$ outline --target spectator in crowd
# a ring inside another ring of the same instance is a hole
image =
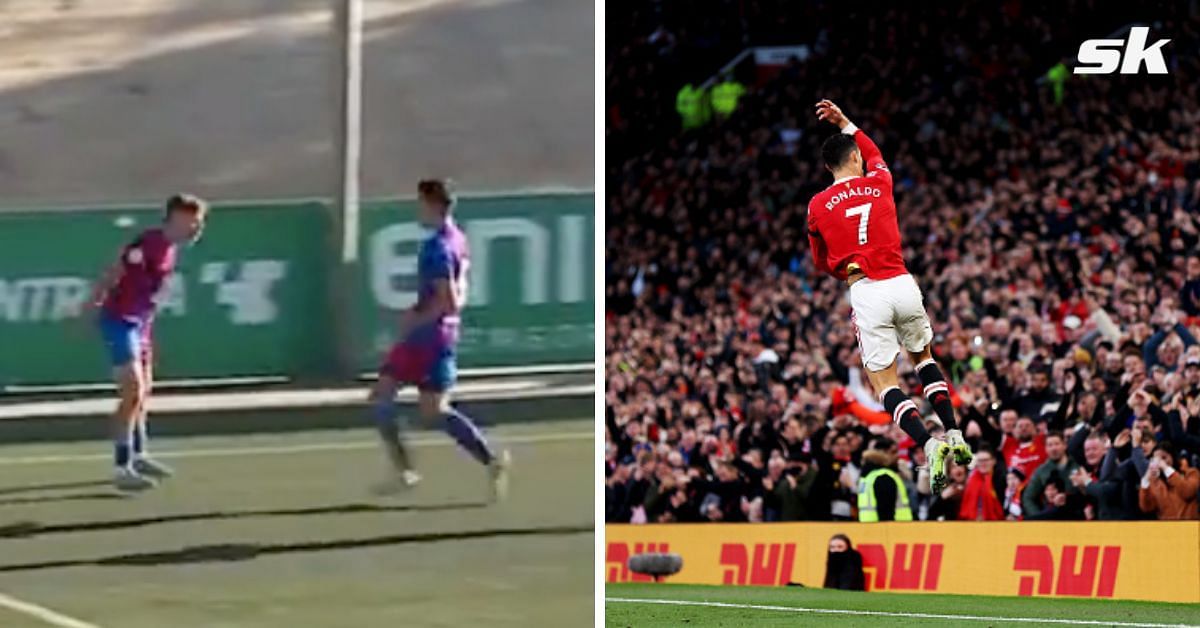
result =
[[[1176,444],[1184,453],[1193,455],[1200,454],[1200,386],[1194,386],[1190,389],[1177,395],[1163,416],[1166,426],[1167,439]],[[1185,372],[1188,378],[1187,383],[1192,386],[1191,380],[1200,377],[1200,356],[1189,362]]]
[[[762,0],[746,1],[747,19],[703,20],[686,3],[666,2],[656,11],[637,6],[613,32],[623,43],[609,60],[610,101],[606,226],[606,520],[616,521],[854,520],[860,481],[871,469],[870,443],[886,438],[897,444],[895,467],[912,499],[914,519],[959,519],[970,479],[965,468],[951,468],[955,483],[930,496],[920,454],[893,425],[872,421],[879,403],[858,372],[860,361],[844,289],[813,271],[807,246],[804,206],[826,184],[813,156],[828,132],[811,121],[806,108],[831,95],[875,137],[891,167],[906,258],[935,324],[934,354],[947,374],[964,434],[974,447],[997,452],[991,483],[1005,516],[1037,519],[1131,519],[1186,512],[1172,486],[1195,475],[1190,459],[1200,451],[1200,256],[1200,33],[1184,2],[1155,5],[1152,17],[1128,5],[1097,12],[1074,0],[1034,9],[1015,3],[931,7],[918,18],[898,7],[865,13],[821,3],[793,3],[766,11]],[[1116,75],[1104,81],[1065,80],[1060,96],[1036,81],[1084,39],[1149,16],[1171,32],[1170,74],[1152,81]],[[812,57],[792,63],[775,78],[747,86],[731,116],[681,136],[673,100],[678,87],[703,80],[746,43],[809,41]],[[915,378],[905,378],[907,391],[926,416],[933,416]],[[1059,472],[1016,495],[1048,463]],[[905,55],[896,56],[887,43],[893,36],[911,43]],[[995,46],[967,45],[964,28]],[[863,40],[864,26],[893,34]],[[956,25],[914,36],[929,24]],[[1167,439],[1177,451],[1155,451]]]
[[[1038,431],[1033,419],[1028,416],[1020,416],[1015,422],[1012,434],[1005,433],[1001,445],[1001,451],[1004,456],[1004,462],[1007,467],[1020,469],[1028,477],[1034,476],[1037,469],[1048,457],[1046,441],[1046,435]]]
[[[1046,435],[1045,442],[1047,460],[1037,467],[1029,481],[1022,503],[1022,511],[1027,516],[1037,516],[1045,509],[1042,500],[1045,485],[1055,478],[1065,483],[1079,467],[1067,454],[1067,445],[1061,432],[1051,432]]]
[[[609,477],[606,486],[606,521],[615,522],[629,522],[632,516],[631,495],[632,488],[630,484],[634,474],[635,460],[628,456],[617,465]]]
[[[1101,480],[1110,479],[1121,482],[1121,497],[1122,509],[1125,519],[1145,519],[1153,517],[1144,514],[1139,507],[1139,485],[1148,468],[1149,462],[1157,442],[1152,429],[1145,429],[1144,422],[1135,422],[1129,432],[1128,444],[1123,444],[1120,433],[1115,440],[1122,445],[1122,449],[1114,452],[1113,460],[1124,458],[1115,471],[1115,475],[1101,476]]]
[[[1190,466],[1186,459],[1178,464],[1174,448],[1168,441],[1157,444],[1145,475],[1143,476],[1139,492],[1139,506],[1145,512],[1152,513],[1159,519],[1180,519],[1195,520],[1200,518],[1197,507],[1197,493],[1200,488],[1200,471]]]
[[[957,519],[961,511],[963,500],[963,494],[966,488],[967,472],[965,467],[955,465],[950,468],[948,483],[934,501],[929,510],[929,520],[952,521]]]
[[[1006,485],[1005,496],[1003,506],[1006,519],[1012,521],[1020,520],[1023,516],[1023,492],[1027,484],[1026,479],[1022,471],[1014,468],[1015,469],[1009,469],[1006,478]]]
[[[929,518],[929,510],[935,498],[932,494],[928,467],[925,464],[925,454],[922,448],[916,447],[915,442],[909,450],[909,457],[907,463],[911,471],[912,485],[910,489],[910,493],[916,518],[920,520],[925,520]]]
[[[828,518],[847,521],[853,520],[853,504],[857,502],[857,488],[861,472],[852,455],[857,448],[854,444],[856,438],[861,441],[861,436],[853,432],[841,432],[837,430],[828,430],[825,440],[827,445],[821,451],[827,451],[828,455],[823,455],[818,463],[819,468],[828,470],[825,474],[818,474],[817,483],[821,494],[827,495],[830,506]]]
[[[865,590],[865,579],[862,556],[857,550],[853,549],[850,538],[843,534],[838,534],[830,538],[824,588],[846,590],[861,591]]]
[[[1070,471],[1071,484],[1075,489],[1084,491],[1095,506],[1096,518],[1102,520],[1123,520],[1136,518],[1136,510],[1131,499],[1127,495],[1121,469],[1117,461],[1121,451],[1130,451],[1131,433],[1130,429],[1123,429],[1113,441],[1112,447],[1107,450],[1102,460],[1100,473],[1094,475],[1077,466]],[[1136,471],[1132,476],[1137,478]]]
[[[1045,422],[1057,409],[1061,396],[1054,392],[1050,385],[1050,368],[1043,367],[1035,370],[1029,374],[1030,388],[1016,399],[1015,406],[1020,416],[1029,417],[1038,422]],[[1021,433],[1019,424],[1017,430]]]
[[[710,521],[731,522],[747,521],[747,499],[749,487],[736,466],[730,462],[718,462],[715,468],[715,478],[711,480],[703,477],[693,478],[690,483],[691,489],[701,496],[699,512],[701,517]]]
[[[779,473],[773,473],[763,481],[763,488],[772,499],[779,513],[778,521],[796,521],[809,520],[814,518],[810,512],[810,495],[817,476],[816,470],[807,454],[801,454],[801,458],[796,463],[785,470],[783,458],[775,452],[773,462],[778,462]]]
[[[1041,501],[1043,507],[1039,513],[1035,515],[1026,514],[1025,520],[1085,520],[1085,514],[1086,500],[1077,492],[1067,492],[1066,483],[1060,478],[1056,476],[1044,485]]]
[[[991,450],[984,448],[975,455],[975,468],[970,471],[963,493],[958,518],[959,520],[974,521],[997,521],[1005,519],[1005,511],[1001,496],[1005,495],[1006,485],[1005,474],[1002,468],[998,469],[996,456]]]
[[[1180,291],[1180,300],[1182,308],[1189,317],[1200,317],[1200,254],[1191,254],[1186,261],[1187,279]]]

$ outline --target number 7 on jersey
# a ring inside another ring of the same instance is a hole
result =
[[[847,218],[852,218],[859,215],[858,238],[858,245],[865,245],[867,242],[867,233],[871,204],[867,203],[853,207],[847,209],[845,214]]]

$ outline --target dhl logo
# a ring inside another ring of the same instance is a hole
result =
[[[862,543],[857,547],[863,558],[865,580],[867,590],[918,590],[937,591],[944,548],[943,544],[914,544],[898,543],[893,546],[890,562],[886,546],[879,544]],[[889,578],[889,563],[891,567]]]
[[[795,543],[746,544],[726,543],[721,546],[719,560],[722,567],[724,584],[773,586],[790,584],[796,551]]]
[[[629,543],[607,543],[606,552],[606,582],[650,582],[654,579],[649,575],[633,573],[628,569],[628,561],[632,556],[643,553],[664,553],[669,552],[669,543],[632,543],[632,551]]]
[[[1018,594],[1022,596],[1048,595],[1091,597],[1113,597],[1121,550],[1120,546],[1062,546],[1055,579],[1056,564],[1051,547],[1046,545],[1017,545],[1015,555],[1013,569],[1018,572],[1032,571],[1034,575],[1024,575],[1020,578]],[[1100,570],[1097,576],[1097,564]]]

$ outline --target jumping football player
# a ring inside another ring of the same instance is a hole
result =
[[[377,494],[390,494],[404,490],[420,481],[402,439],[397,419],[395,397],[399,386],[409,384],[417,386],[419,393],[419,414],[427,422],[440,420],[443,428],[467,452],[489,470],[492,500],[503,498],[507,486],[508,451],[495,454],[471,418],[449,404],[448,395],[456,380],[456,349],[460,328],[460,312],[466,302],[469,255],[466,237],[451,217],[455,199],[448,180],[421,180],[418,185],[419,219],[427,234],[418,251],[418,301],[402,314],[399,337],[379,371],[379,378],[370,395],[374,419],[393,470],[392,475],[374,488]]]
[[[120,399],[112,421],[115,465],[114,485],[121,491],[139,491],[154,487],[157,480],[170,477],[173,470],[149,457],[147,430],[147,400],[152,387],[152,328],[156,306],[155,299],[175,267],[178,245],[195,242],[201,234],[207,212],[207,203],[196,196],[182,194],[173,196],[167,201],[163,223],[142,232],[121,250],[120,257],[96,284],[89,302],[90,307],[98,308],[98,326],[108,353]]]
[[[847,282],[854,323],[865,370],[872,385],[892,418],[926,452],[934,495],[939,493],[948,478],[944,459],[952,452],[958,464],[967,465],[973,457],[957,426],[945,378],[929,350],[933,335],[920,290],[903,262],[892,177],[877,146],[828,99],[816,104],[817,118],[836,125],[842,132],[827,139],[821,148],[824,165],[833,174],[833,184],[813,197],[808,206],[809,237],[816,268]],[[923,392],[945,428],[944,436],[932,438],[922,423],[916,405],[899,389],[896,362],[902,346],[910,358],[923,385]]]

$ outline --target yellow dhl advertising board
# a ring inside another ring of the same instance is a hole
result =
[[[862,553],[868,590],[1016,596],[1065,596],[1200,603],[1200,522],[965,522],[704,524],[606,525],[606,582],[650,581],[649,577],[632,573],[627,566],[628,557],[642,552],[672,552],[683,556],[683,570],[665,581],[677,583],[779,586],[798,583],[810,587],[823,586],[828,542],[833,534],[848,534],[854,547]]]

